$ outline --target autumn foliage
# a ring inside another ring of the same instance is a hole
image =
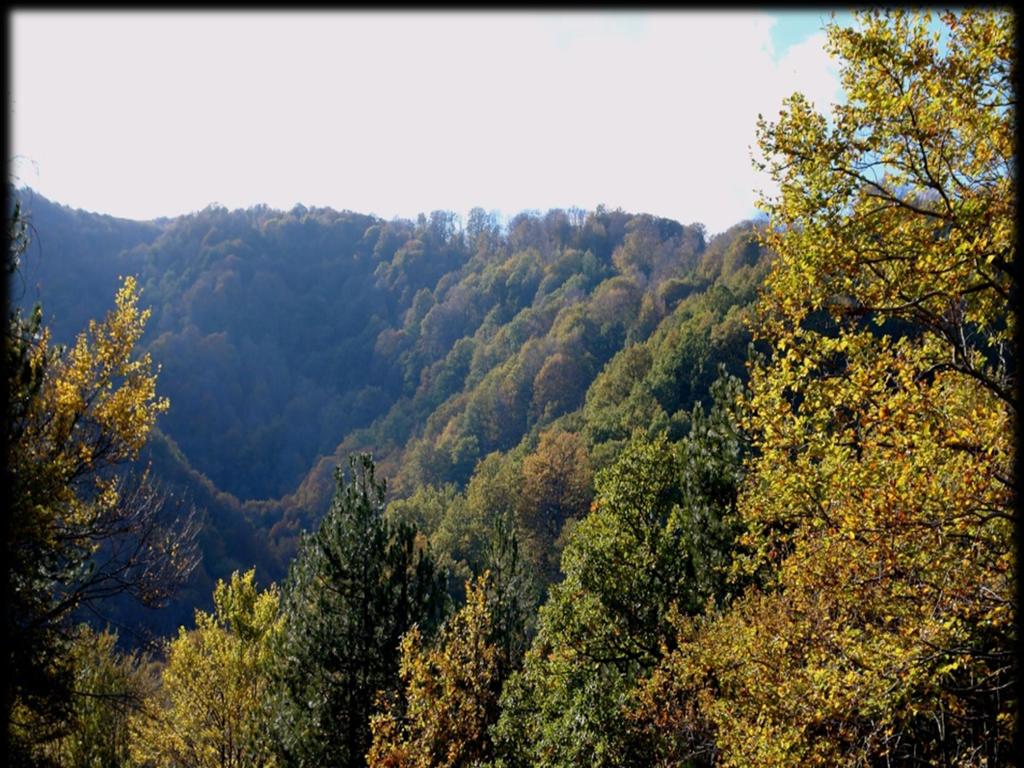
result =
[[[163,649],[163,664],[115,654],[113,636],[79,632],[71,662],[68,612],[103,593],[110,572],[88,568],[99,550],[92,533],[151,519],[116,467],[135,457],[167,402],[156,394],[152,359],[134,351],[148,316],[129,277],[117,295],[115,310],[64,352],[54,349],[38,318],[17,321],[8,341],[13,402],[9,480],[17,485],[16,568],[24,580],[13,615],[30,639],[10,657],[18,675],[13,728],[22,756],[106,754],[136,765],[429,766],[992,766],[1012,763],[1018,706],[1016,585],[1017,327],[1014,15],[1004,10],[968,9],[936,17],[899,10],[859,12],[854,28],[828,25],[828,46],[840,65],[845,99],[826,116],[798,93],[758,126],[759,164],[775,184],[760,202],[768,217],[705,242],[703,228],[623,212],[515,217],[505,234],[478,208],[464,234],[441,212],[415,225],[363,222],[375,300],[390,296],[401,324],[372,329],[379,380],[393,382],[396,407],[338,448],[378,441],[397,480],[390,497],[370,455],[354,455],[316,532],[302,535],[287,581],[260,591],[253,570],[217,584],[213,613],[202,612]],[[69,705],[49,688],[69,679],[76,664],[80,679],[104,679],[146,700],[114,728],[132,744],[95,743],[99,708]],[[145,559],[131,560],[134,590],[153,599],[181,559],[174,540],[152,534]],[[303,518],[285,516],[273,529],[298,528]],[[78,725],[61,729],[60,717],[75,710]],[[42,552],[42,575],[29,565]]]
[[[678,648],[646,687],[642,718],[668,732],[661,745],[675,760],[701,755],[723,765],[820,765],[922,762],[949,765],[999,764],[1009,759],[1016,713],[1014,509],[1014,433],[1017,403],[1010,341],[1016,322],[1012,67],[1014,60],[1010,15],[974,10],[942,17],[950,38],[943,52],[924,19],[902,12],[865,14],[861,30],[831,29],[830,46],[841,57],[848,102],[835,110],[832,127],[797,95],[774,123],[760,123],[761,145],[781,193],[764,201],[773,222],[765,237],[778,257],[759,308],[758,334],[773,347],[769,358],[752,366],[746,424],[757,452],[739,506],[747,529],[736,571],[767,574],[762,589],[750,590],[724,611],[681,623]],[[677,735],[702,731],[702,751]]]

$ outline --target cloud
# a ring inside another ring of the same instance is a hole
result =
[[[511,213],[527,208],[609,205],[703,223],[716,232],[750,213],[757,181],[749,159],[757,113],[776,114],[784,96],[799,88],[823,106],[837,91],[819,35],[792,46],[777,62],[770,38],[774,19],[762,14],[673,12],[646,14],[440,13],[87,14],[18,12],[13,15],[13,148],[38,162],[38,175],[26,181],[61,202],[119,215],[143,218],[195,210],[214,200],[232,207],[264,202],[284,209],[299,201],[393,216],[445,208],[464,212],[474,204]]]

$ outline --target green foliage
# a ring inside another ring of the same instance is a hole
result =
[[[1014,17],[1004,10],[944,13],[941,44],[926,13],[864,12],[856,29],[829,28],[847,96],[829,121],[797,93],[773,122],[758,121],[759,145],[780,193],[763,201],[770,224],[743,223],[708,240],[703,228],[618,210],[522,212],[502,231],[495,216],[474,208],[464,232],[449,211],[396,222],[329,210],[209,209],[191,217],[136,226],[39,204],[59,242],[83,228],[69,275],[95,261],[101,280],[130,263],[154,302],[150,336],[132,278],[118,294],[116,311],[66,352],[51,347],[39,313],[13,316],[8,336],[8,483],[14,490],[8,622],[21,632],[9,658],[15,681],[11,763],[113,764],[124,760],[125,709],[104,710],[68,681],[123,702],[144,686],[137,660],[115,656],[110,636],[69,635],[71,609],[98,596],[92,536],[131,503],[145,522],[149,497],[130,494],[105,471],[135,457],[165,405],[153,390],[152,360],[162,361],[180,410],[161,418],[160,468],[205,502],[207,578],[248,557],[278,569],[334,493],[319,531],[301,538],[278,614],[276,592],[256,593],[253,572],[215,590],[215,609],[170,645],[161,687],[136,721],[134,759],[151,764],[621,766],[674,765],[998,765],[1010,760],[1017,711],[1015,584],[1016,299]],[[390,506],[367,456],[350,460],[350,479],[331,469],[339,457],[371,447],[395,481]],[[457,610],[434,638],[444,602],[442,570]],[[26,244],[16,208],[11,231],[14,261]],[[157,565],[177,562],[160,538]]]
[[[400,673],[403,687],[371,721],[373,740],[367,757],[369,766],[418,767],[482,765],[493,759],[494,751],[489,732],[498,715],[498,696],[511,666],[496,635],[498,629],[488,597],[492,592],[489,572],[484,572],[479,578],[466,584],[467,603],[445,623],[431,647],[425,647],[419,628],[414,626],[402,639]]]
[[[190,592],[191,602],[207,603],[214,580],[253,562],[266,580],[282,579],[299,531],[316,525],[328,505],[334,485],[330,470],[352,452],[373,451],[397,498],[408,496],[424,485],[466,487],[480,461],[494,451],[506,452],[563,418],[578,413],[605,364],[624,347],[661,340],[682,305],[664,285],[681,280],[693,287],[687,301],[697,300],[712,279],[694,275],[705,246],[723,248],[750,228],[707,242],[702,228],[618,211],[528,213],[516,218],[505,233],[482,211],[464,234],[440,211],[419,221],[390,221],[321,209],[227,211],[220,207],[143,226],[60,208],[36,196],[37,226],[46,238],[59,231],[75,269],[99,262],[138,272],[153,314],[143,346],[163,368],[163,379],[177,408],[160,419],[161,443],[152,453],[158,473],[207,511],[203,569]],[[587,408],[596,430],[582,429],[596,467],[608,465],[636,425],[654,432],[669,427],[676,438],[685,432],[684,414],[707,389],[720,359],[738,374],[746,343],[731,333],[707,347],[693,345],[671,365],[660,365],[658,381],[638,383],[633,399]],[[78,298],[47,267],[39,274],[43,291],[61,309]],[[688,333],[697,337],[723,320],[720,304]],[[177,606],[160,625],[172,625],[188,616],[189,606]],[[452,570],[456,593],[469,573]],[[87,234],[81,245],[71,249],[70,232]],[[730,287],[735,304],[752,298]],[[661,394],[652,403],[651,384]]]
[[[589,515],[595,469],[613,466],[637,428],[653,440],[666,430],[677,441],[704,418],[693,413],[694,404],[707,396],[719,363],[740,374],[749,335],[743,325],[765,255],[750,250],[749,226],[706,243],[702,229],[616,211],[521,217],[505,235],[478,215],[473,237],[459,235],[442,216],[413,223],[301,209],[290,212],[208,210],[190,220],[166,221],[163,234],[138,251],[158,330],[147,344],[182,390],[170,393],[189,411],[177,422],[165,420],[155,456],[162,472],[206,509],[205,566],[188,599],[203,604],[214,578],[255,561],[263,578],[278,578],[289,557],[295,561],[285,606],[290,628],[282,640],[271,728],[283,763],[356,760],[369,747],[368,719],[374,693],[398,686],[398,640],[419,608],[397,611],[391,572],[414,584],[418,553],[428,546],[438,574],[447,572],[450,597],[460,605],[465,581],[488,567],[496,574],[493,606],[507,657],[519,659],[536,625],[536,607],[549,587],[563,579],[557,564],[574,525]],[[329,470],[338,457],[369,448],[394,481],[384,534],[365,515],[346,518],[363,536],[345,539],[335,524],[335,548],[368,567],[366,588],[347,571],[348,597],[327,590],[325,573],[342,573],[326,554],[329,525],[296,547],[297,531],[316,525],[332,487]],[[653,665],[664,630],[646,629],[652,651],[625,673],[614,665],[571,666],[579,709],[610,761],[637,738],[624,714],[638,675]],[[290,498],[242,504],[217,486],[245,495],[284,490],[316,453],[326,454]],[[717,551],[689,557],[701,595],[721,588]],[[732,530],[715,524],[712,509],[684,534],[715,549]],[[733,252],[732,271],[697,274],[704,248]],[[374,608],[357,622],[352,611],[358,593]],[[545,700],[557,709],[575,692]],[[548,673],[534,664],[520,680]],[[343,664],[344,658],[361,660],[362,672]],[[326,743],[323,725],[342,735]],[[337,295],[354,298],[331,310]],[[405,537],[404,548],[381,543]],[[399,534],[415,523],[420,535]],[[564,729],[550,738],[574,740]],[[429,636],[429,619],[416,619]],[[687,491],[676,477],[676,496]]]
[[[428,435],[427,458],[416,478],[395,477],[396,488],[467,480],[476,460],[494,449],[508,450],[538,421],[546,422],[577,407],[594,375],[630,333],[643,338],[663,316],[663,302],[647,303],[639,319],[642,286],[680,277],[692,270],[704,245],[703,230],[664,220],[607,211],[521,215],[503,235],[489,216],[478,211],[470,234],[458,231],[451,214],[436,212],[416,223],[299,207],[285,214],[262,207],[236,212],[213,206],[195,215],[141,225],[67,210],[36,196],[37,225],[49,242],[68,248],[65,257],[81,272],[98,263],[137,271],[153,309],[153,322],[144,344],[163,367],[169,395],[180,406],[162,418],[161,426],[196,470],[242,500],[279,497],[296,486],[317,456],[333,453],[339,461],[354,445],[337,448],[342,436],[382,418],[409,397],[419,424],[447,400],[461,394],[476,402],[492,422],[486,440],[473,432],[479,419],[468,417],[448,445],[438,446],[438,433]],[[587,329],[583,335],[549,337],[536,360],[511,362],[530,339],[549,335],[551,319],[583,298]],[[46,261],[38,280],[55,307],[76,304],[77,296]],[[478,379],[505,363],[502,376],[514,376],[517,389],[471,396]],[[330,498],[329,469],[315,501],[317,517]],[[384,432],[374,429],[359,445],[377,450]],[[414,434],[407,428],[389,436],[401,448]],[[94,279],[114,281],[110,266]],[[72,248],[71,232],[87,235]],[[493,332],[510,323],[509,333],[496,337]],[[620,252],[621,275],[614,265],[613,253]],[[467,352],[475,362],[467,374]]]
[[[595,510],[574,528],[563,556],[564,581],[552,588],[548,602],[541,608],[539,633],[527,655],[525,669],[513,680],[503,698],[502,737],[511,743],[504,748],[520,754],[527,765],[574,765],[586,759],[593,765],[625,765],[634,763],[619,710],[634,678],[659,647],[658,613],[679,588],[678,580],[650,583],[669,548],[656,539],[677,498],[677,465],[666,441],[652,445],[634,443],[614,466],[600,476]]]
[[[695,404],[708,396],[721,367],[732,376],[743,376],[750,336],[747,326],[753,296],[749,289],[731,291],[719,280],[705,291],[693,294],[678,304],[645,342],[627,346],[613,357],[588,390],[583,413],[586,425],[584,429],[595,465],[606,466],[617,456],[633,433],[639,430],[651,437],[665,430],[674,440],[682,437],[688,430],[689,412]]]
[[[504,756],[513,765],[648,765],[650,753],[642,734],[633,727],[627,713],[636,688],[675,642],[674,616],[700,614],[707,604],[727,598],[728,571],[738,529],[735,511],[743,442],[737,425],[739,388],[737,380],[724,379],[716,386],[717,402],[707,417],[698,404],[690,418],[693,427],[689,436],[675,446],[662,436],[653,440],[635,437],[615,463],[598,474],[594,508],[572,530],[562,558],[563,581],[551,588],[550,600],[541,608],[539,629],[522,671],[512,677],[502,697],[503,713],[497,731]]]
[[[470,510],[464,495],[451,483],[439,488],[423,485],[410,497],[393,501],[387,506],[388,520],[410,524],[426,537],[431,555],[439,573],[447,573],[447,592],[457,605],[465,601],[463,586],[467,579],[482,571],[491,539],[492,520],[488,514],[478,514]]]
[[[402,639],[400,673],[403,685],[398,691],[380,698],[381,710],[371,718],[372,741],[367,761],[372,766],[484,765],[496,758],[492,731],[500,714],[499,697],[508,675],[520,666],[525,648],[526,615],[522,589],[527,582],[518,554],[514,529],[497,520],[488,557],[489,567],[478,578],[465,582],[466,604],[448,619],[435,640],[427,645],[416,625]]]
[[[439,620],[443,602],[443,581],[413,528],[405,523],[390,524],[384,517],[384,485],[375,479],[374,464],[367,455],[349,459],[350,477],[347,481],[339,468],[336,474],[337,487],[332,506],[316,533],[304,537],[285,586],[282,612],[284,625],[275,655],[277,687],[273,733],[282,762],[287,765],[363,765],[370,742],[369,720],[377,691],[392,691],[398,683],[400,637],[416,624],[427,634]]]
[[[80,624],[71,641],[68,661],[74,673],[66,731],[60,739],[46,746],[39,762],[70,768],[117,768],[129,764],[131,735],[130,721],[147,696],[152,694],[156,682],[148,656],[137,652],[124,654],[117,649],[117,635],[106,631],[98,633]]]

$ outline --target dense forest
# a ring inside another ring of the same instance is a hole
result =
[[[540,499],[550,489],[528,488],[545,511],[552,546],[565,520],[587,511],[593,470],[608,462],[636,429],[683,434],[692,405],[705,398],[721,364],[741,376],[750,335],[742,320],[768,264],[752,223],[741,224],[709,241],[702,227],[618,211],[522,213],[500,228],[494,216],[475,209],[462,229],[452,213],[436,212],[414,223],[325,210],[210,209],[148,226],[68,209],[31,192],[21,192],[34,233],[19,276],[24,307],[40,300],[56,341],[71,342],[90,317],[102,317],[123,273],[137,276],[141,306],[152,313],[138,344],[160,367],[160,391],[173,406],[158,416],[147,457],[158,476],[204,513],[202,568],[173,610],[140,615],[126,605],[117,618],[142,620],[166,633],[187,620],[197,602],[209,608],[214,581],[255,564],[264,582],[282,579],[301,530],[313,528],[325,514],[333,489],[332,469],[354,453],[371,452],[389,483],[396,508],[417,516],[426,536],[456,523],[424,525],[423,500],[453,498],[506,464],[509,484],[527,457],[537,467],[585,453],[576,500]],[[478,550],[493,510],[482,503],[460,514],[478,522],[474,541],[459,546]],[[459,586],[472,569],[453,541],[445,547]],[[558,551],[550,550],[548,570],[557,573]],[[80,301],[82,285],[98,286]],[[416,494],[413,508],[398,502]]]
[[[610,209],[523,211],[506,222],[478,207],[466,217],[440,210],[408,221],[319,208],[229,210],[217,204],[189,215],[140,223],[67,208],[27,189],[9,189],[6,469],[9,646],[5,710],[11,765],[154,766],[996,765],[1010,763],[1017,720],[1015,548],[1016,299],[1014,17],[1006,12],[972,10],[942,16],[942,44],[925,18],[902,12],[861,14],[858,29],[828,28],[847,98],[828,121],[797,93],[757,129],[761,153],[779,191],[760,200],[766,217],[710,236],[701,225]]]

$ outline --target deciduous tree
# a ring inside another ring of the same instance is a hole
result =
[[[541,608],[538,633],[520,671],[511,677],[502,695],[503,712],[496,731],[501,755],[513,765],[649,765],[653,747],[629,716],[636,690],[676,642],[676,616],[697,614],[727,597],[730,560],[738,527],[735,512],[737,488],[740,481],[743,442],[738,426],[739,381],[724,378],[716,388],[717,402],[707,416],[699,404],[691,415],[692,434],[676,445],[663,436],[650,440],[638,435],[613,465],[598,474],[596,497],[590,513],[572,528],[562,559],[563,581],[552,587],[550,600]]]
[[[70,649],[70,662],[74,672],[70,714],[65,735],[46,748],[47,758],[63,768],[119,768],[130,763],[131,719],[155,689],[158,681],[150,654],[137,651],[124,652],[117,648],[117,635],[108,631],[96,632],[83,623],[77,627]]]
[[[12,762],[32,761],[39,745],[60,735],[67,720],[74,675],[69,650],[73,632],[72,615],[86,607],[98,609],[103,599],[128,592],[147,605],[161,605],[194,566],[194,532],[188,522],[168,526],[162,496],[151,486],[146,475],[129,472],[157,417],[169,404],[156,393],[156,377],[150,357],[135,351],[150,312],[140,309],[137,282],[128,276],[117,293],[114,308],[102,322],[92,321],[69,350],[52,345],[39,305],[28,319],[17,308],[8,316],[4,348],[7,382],[5,491],[9,505],[6,511],[4,614],[8,633],[5,666],[9,681],[3,702]],[[28,238],[17,206],[9,222],[11,239],[6,261],[8,276],[13,274]]]
[[[373,739],[368,756],[368,765],[396,768],[451,768],[481,765],[493,759],[494,753],[489,730],[497,720],[499,695],[510,666],[495,635],[496,628],[488,598],[490,574],[486,572],[466,585],[467,602],[444,626],[433,644],[426,644],[418,627],[412,627],[402,639],[400,673],[403,688],[389,700],[386,709],[372,718]]]
[[[721,613],[680,625],[679,648],[655,675],[646,719],[667,734],[714,734],[716,760],[725,765],[943,764],[992,765],[1010,761],[1017,702],[1014,529],[1016,496],[1014,433],[1018,394],[1009,342],[1016,326],[1015,122],[1013,15],[1006,11],[972,9],[941,16],[945,44],[941,45],[927,18],[902,11],[862,13],[856,29],[829,28],[830,49],[840,57],[847,102],[835,108],[832,126],[800,96],[792,97],[776,123],[761,122],[760,143],[781,192],[765,202],[772,221],[766,239],[778,256],[759,310],[758,334],[774,351],[752,369],[750,427],[757,457],[740,503],[750,553],[743,570],[767,576],[762,590],[751,590]],[[693,759],[695,739],[662,740],[666,761]]]
[[[270,672],[275,636],[280,630],[279,595],[276,585],[260,592],[254,583],[255,570],[233,574],[229,582],[219,581],[214,592],[214,614],[197,611],[195,629],[180,628],[178,636],[169,644],[160,687],[134,719],[132,753],[135,760],[145,765],[205,768],[237,768],[275,764],[268,732],[267,702],[270,686]]]

